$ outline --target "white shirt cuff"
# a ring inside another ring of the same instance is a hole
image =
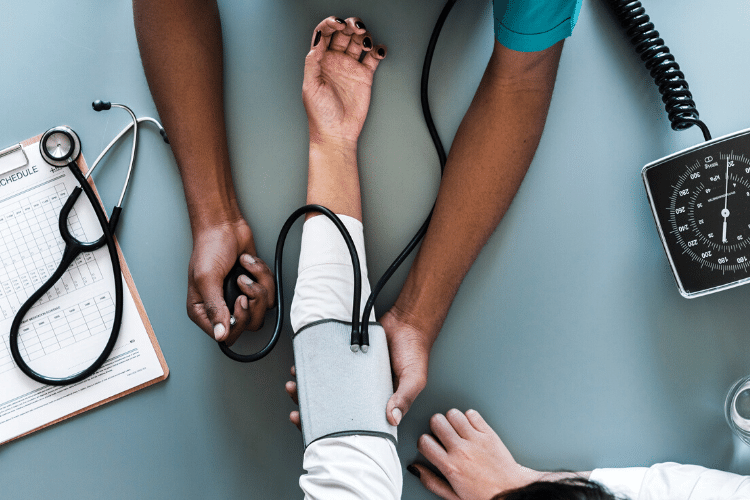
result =
[[[602,485],[607,488],[610,492],[616,496],[623,496],[633,500],[637,500],[646,472],[650,469],[643,467],[636,467],[634,468],[617,468],[595,469],[591,474],[589,479]]]

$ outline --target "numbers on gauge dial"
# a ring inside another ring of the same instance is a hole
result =
[[[707,156],[686,167],[685,171],[674,185],[669,208],[672,233],[685,253],[703,266],[724,271],[750,271],[750,158],[730,152]]]

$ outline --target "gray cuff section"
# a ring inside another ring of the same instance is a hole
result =
[[[386,419],[386,404],[393,392],[390,363],[384,329],[375,323],[369,327],[370,346],[368,352],[352,352],[350,348],[351,326],[342,322],[331,320],[309,325],[299,331],[293,338],[293,345],[303,439],[305,447],[320,438],[347,435],[372,435],[385,437],[396,443],[397,435],[395,426],[390,425]]]

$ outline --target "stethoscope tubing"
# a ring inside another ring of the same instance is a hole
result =
[[[59,223],[61,235],[66,245],[59,265],[51,277],[29,297],[17,312],[12,323],[9,340],[12,356],[19,369],[30,378],[41,383],[54,386],[70,385],[81,381],[92,375],[104,364],[114,348],[119,335],[123,310],[123,290],[121,266],[114,239],[114,230],[120,212],[119,207],[114,208],[112,220],[109,221],[91,186],[74,161],[67,164],[81,186],[74,188],[60,213]],[[19,332],[22,321],[33,305],[57,283],[69,266],[80,253],[100,248],[103,244],[107,245],[113,270],[115,285],[115,312],[112,329],[106,345],[96,360],[83,370],[68,377],[51,377],[40,374],[31,368],[21,356],[19,348]],[[95,242],[81,242],[70,235],[67,226],[67,216],[81,193],[85,193],[92,206],[104,235]]]

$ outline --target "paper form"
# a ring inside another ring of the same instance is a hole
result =
[[[123,278],[124,303],[122,325],[117,344],[104,366],[88,379],[68,387],[51,387],[32,381],[17,368],[10,354],[9,333],[16,312],[29,296],[51,276],[61,259],[64,243],[59,233],[58,218],[60,210],[68,196],[78,184],[68,167],[52,167],[41,158],[38,142],[23,148],[29,160],[25,166],[0,173],[0,360],[0,444],[164,375],[163,370],[125,279]],[[23,358],[30,367],[42,375],[57,377],[69,376],[88,367],[101,352],[108,339],[114,319],[114,279],[107,245],[95,251],[79,255],[55,286],[32,307],[21,326],[19,334],[19,349]],[[80,195],[67,221],[71,233],[81,241],[94,241],[101,235],[101,229],[85,195]]]

